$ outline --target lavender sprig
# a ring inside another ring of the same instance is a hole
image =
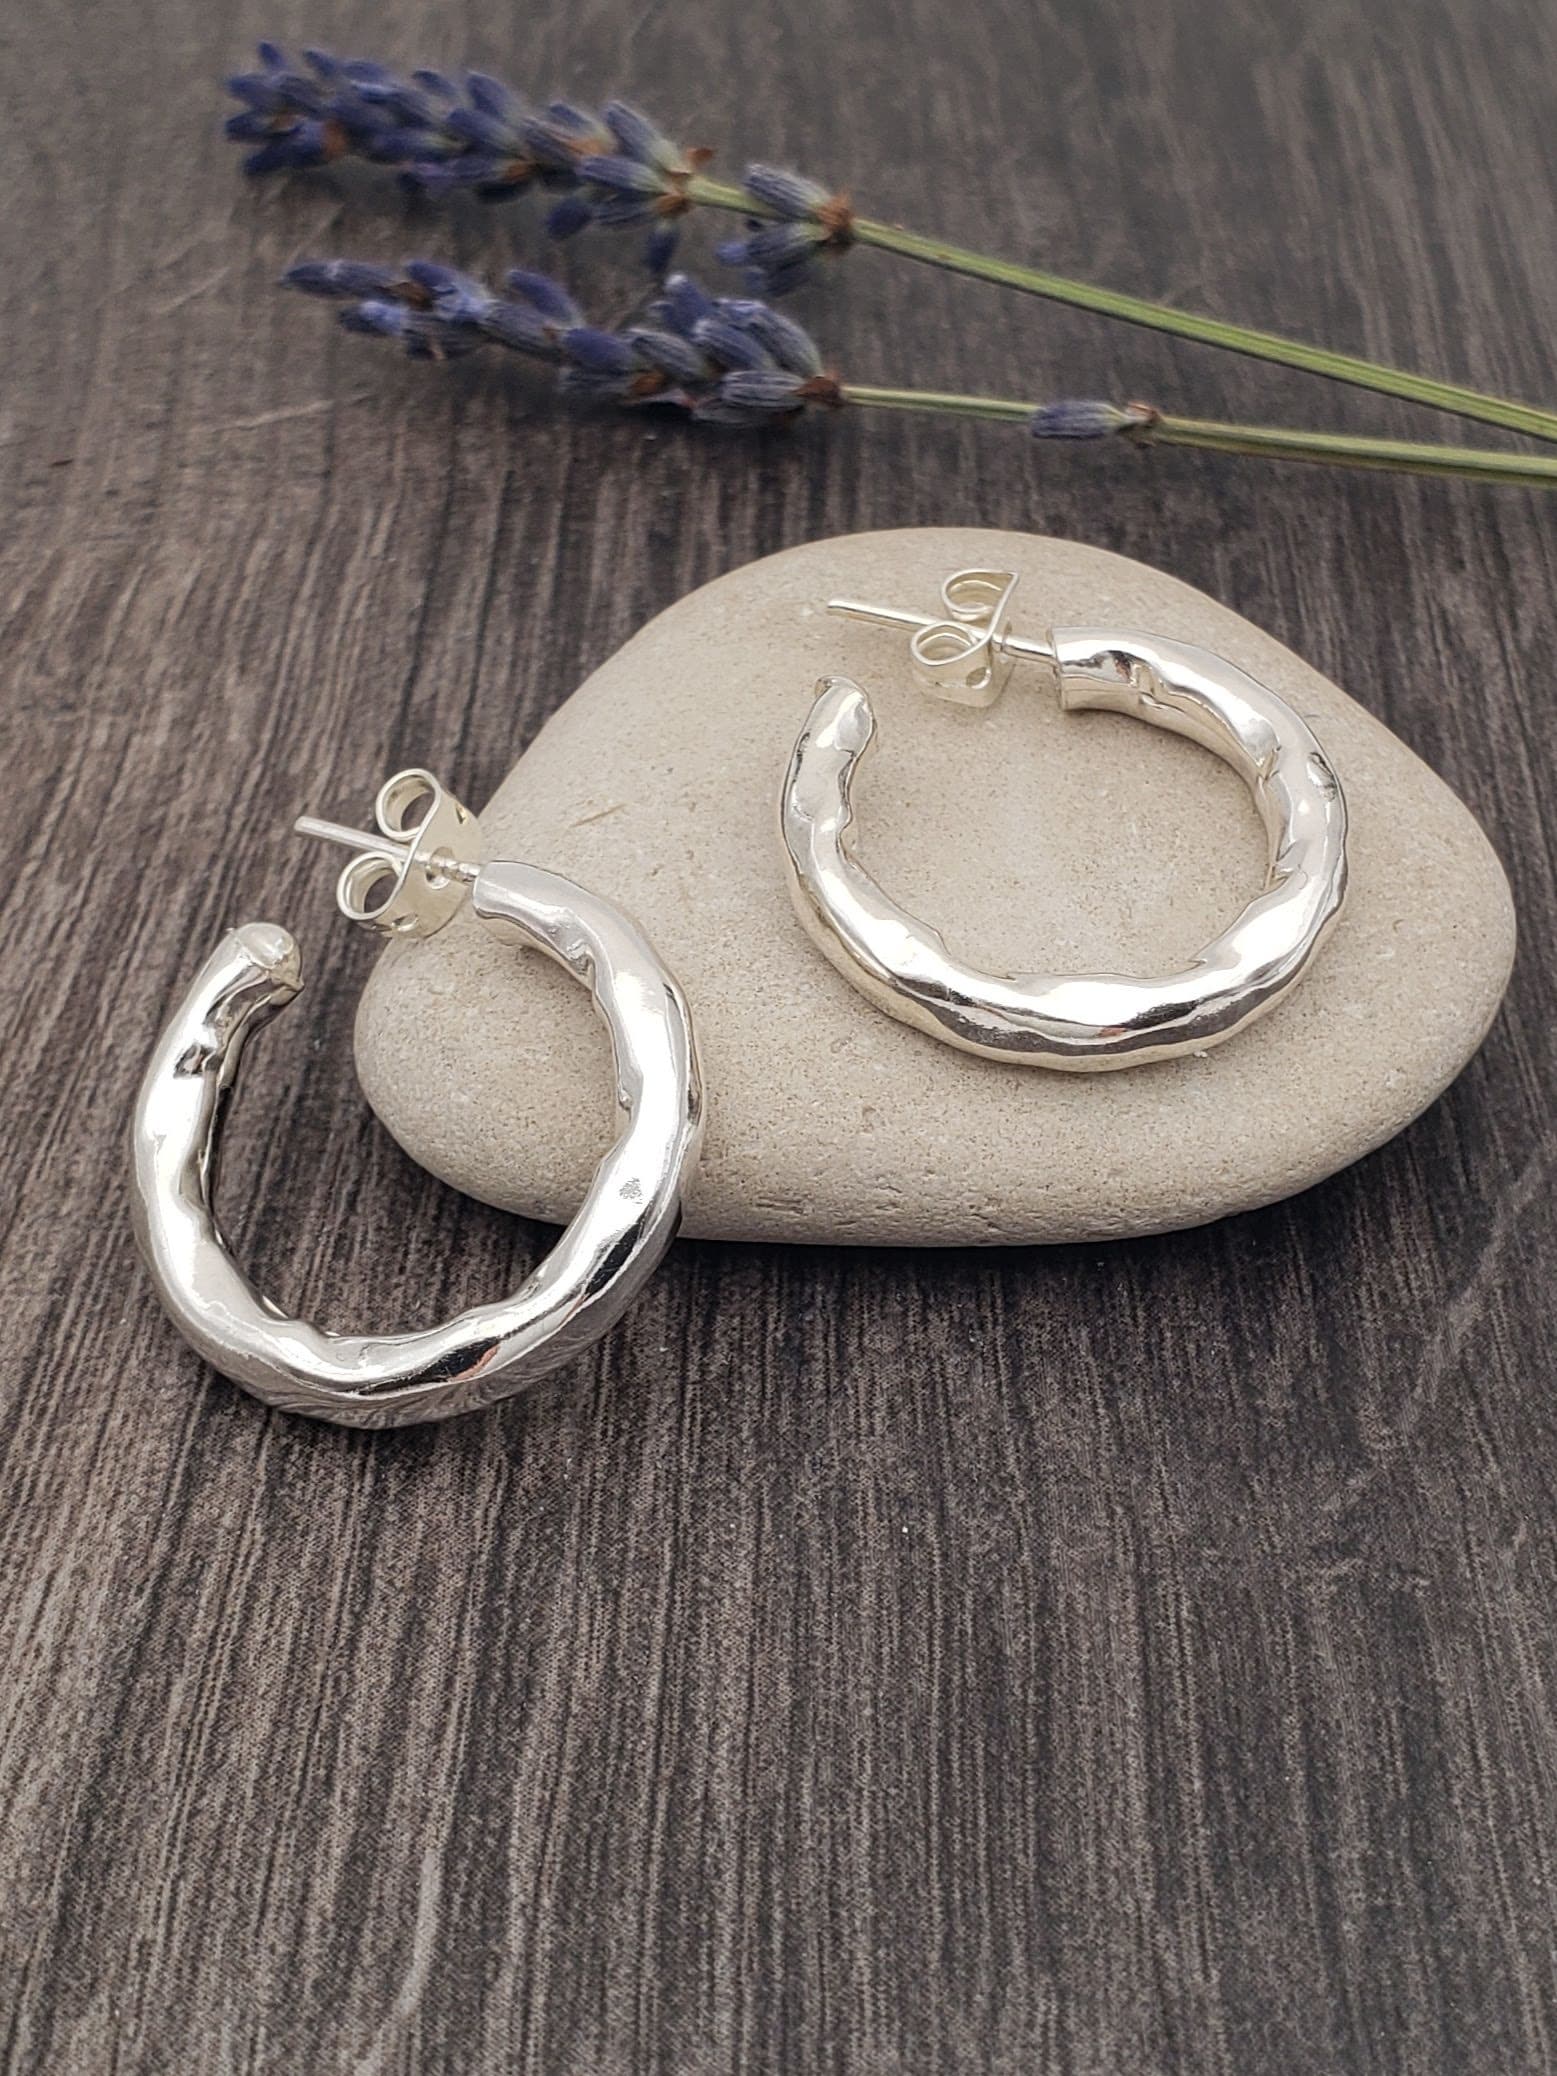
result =
[[[666,405],[699,422],[745,427],[788,422],[817,405],[934,412],[1023,425],[1036,441],[1114,441],[1191,446],[1212,451],[1454,476],[1494,482],[1557,487],[1557,459],[1173,417],[1148,404],[1069,399],[1039,404],[995,397],[847,384],[823,370],[817,346],[805,329],[761,300],[713,296],[684,273],[670,276],[637,322],[613,331],[590,324],[568,291],[545,274],[516,269],[504,276],[503,293],[443,263],[416,258],[397,268],[346,260],[303,260],[283,276],[284,285],[341,303],[340,323],[352,332],[388,339],[416,360],[448,360],[494,344],[554,367],[559,392],[572,399],[631,407]]]
[[[643,117],[615,102],[597,117],[561,102],[533,112],[508,88],[480,73],[456,81],[424,70],[402,80],[380,65],[310,50],[299,67],[274,43],[259,46],[259,67],[227,82],[242,105],[228,132],[252,147],[243,164],[254,175],[325,164],[348,153],[397,167],[408,184],[426,191],[462,186],[493,200],[535,184],[564,190],[549,211],[548,229],[560,238],[594,223],[649,225],[649,260],[658,273],[669,264],[680,220],[697,204],[745,215],[747,230],[720,250],[765,295],[782,295],[806,279],[817,256],[864,244],[949,271],[1555,442],[1557,413],[1350,355],[992,257],[855,213],[845,197],[796,173],[754,164],[737,187],[706,177],[706,151],[681,152]]]
[[[556,367],[559,392],[576,400],[631,406],[669,405],[700,421],[749,426],[791,418],[810,406],[838,402],[838,383],[823,371],[816,345],[801,327],[757,300],[712,297],[686,275],[672,275],[637,323],[614,331],[591,325],[567,291],[546,275],[515,269],[506,274],[501,294],[472,276],[438,262],[414,258],[397,270],[339,261],[303,260],[283,276],[284,286],[342,303],[338,319],[348,331],[389,339],[414,359],[456,359],[491,343]]]
[[[486,201],[500,201],[534,186],[557,193],[546,222],[553,237],[567,237],[592,223],[649,228],[648,263],[662,275],[673,257],[680,219],[692,205],[688,189],[711,155],[704,148],[684,151],[637,110],[613,100],[597,115],[560,100],[532,109],[503,83],[481,72],[466,73],[459,81],[427,69],[403,78],[373,60],[342,60],[320,49],[308,49],[298,64],[276,43],[258,46],[258,68],[229,78],[227,89],[243,105],[225,124],[228,136],[253,146],[242,165],[253,176],[321,166],[350,155],[395,168],[408,189],[430,195],[465,190]]]

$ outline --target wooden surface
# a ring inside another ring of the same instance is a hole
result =
[[[417,370],[349,339],[272,281],[299,254],[538,256],[536,213],[411,213],[372,175],[250,189],[218,136],[215,80],[266,30],[414,62],[478,62],[541,90],[628,90],[687,138],[807,166],[915,227],[1540,400],[1557,397],[1557,17],[1538,1],[897,0],[501,9],[105,0],[97,9],[13,8],[4,31],[3,745],[8,772],[4,1048],[0,2054],[25,2072],[1228,2071],[1538,2071],[1557,2066],[1553,1539],[1554,517],[1536,496],[1093,449],[1036,454],[1018,433],[860,418],[762,442],[568,418],[510,366]],[[270,1417],[183,1352],[138,1275],[127,1232],[121,1142],[135,1080],[161,1014],[223,925],[268,913],[299,931],[313,985],[254,1062],[225,1181],[234,1239],[269,1289],[337,1323],[423,1320],[499,1287],[548,1237],[453,1197],[413,1170],[366,1114],[349,1070],[349,1018],[370,948],[332,920],[328,866],[284,833],[300,807],[357,812],[389,769],[425,760],[479,803],[557,700],[650,612],[743,559],[834,530],[939,521],[1052,529],[1158,562],[1266,625],[1369,703],[1473,803],[1513,874],[1525,945],[1506,1012],[1462,1082],[1399,1142],[1301,1201],[1190,1236],[1104,1248],[973,1256],[681,1247],[626,1325],[580,1367],[492,1417],[377,1439]],[[797,306],[856,379],[1154,398],[1187,411],[1455,437],[1454,424],[858,253]],[[595,242],[568,259],[597,308],[627,305],[631,248]]]

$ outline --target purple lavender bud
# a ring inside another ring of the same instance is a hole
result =
[[[481,335],[469,328],[441,323],[435,314],[414,310],[400,302],[386,303],[372,301],[347,306],[338,313],[342,328],[396,340],[411,359],[447,360],[473,352],[481,342]]]
[[[544,226],[548,236],[559,241],[575,235],[593,221],[593,207],[589,200],[580,194],[575,193],[562,197],[547,213]]]
[[[424,133],[418,129],[388,128],[368,134],[353,135],[351,141],[354,149],[363,157],[374,163],[402,166],[409,160],[415,162],[418,154],[426,148]]]
[[[674,259],[678,247],[680,227],[676,220],[663,217],[652,230],[646,244],[644,258],[648,272],[655,278],[662,277]]]
[[[480,319],[480,329],[498,343],[512,350],[545,360],[556,361],[562,356],[557,328],[533,309],[521,303],[494,301]]]
[[[776,300],[781,299],[806,284],[814,277],[815,251],[808,251],[785,262],[754,273],[750,278],[749,285],[762,288],[767,297]]]
[[[518,298],[555,326],[567,328],[583,325],[583,316],[574,300],[560,284],[545,274],[522,269],[512,269],[505,275],[505,285]]]
[[[722,377],[718,385],[718,395],[727,403],[764,414],[787,414],[804,406],[800,394],[803,379],[790,372],[772,369],[735,370]]]
[[[660,169],[623,156],[591,155],[579,160],[577,167],[578,176],[588,184],[624,195],[641,196],[656,196],[666,191],[665,179]]]
[[[620,336],[593,326],[574,326],[562,334],[561,344],[563,353],[572,364],[596,374],[629,375],[636,372],[638,363],[632,347]]]
[[[801,223],[769,223],[752,227],[745,241],[746,264],[762,271],[811,257],[818,242],[815,227]]]
[[[295,95],[301,98],[302,105],[307,105],[306,97],[318,93],[317,80],[310,78],[295,65],[287,52],[274,43],[264,42],[256,46],[261,72],[248,76],[266,79],[276,91],[289,96]]]
[[[588,112],[561,101],[552,101],[541,117],[527,117],[520,125],[528,147],[539,162],[555,172],[573,177],[579,158],[590,151],[602,152],[607,150],[611,141],[600,119]]]
[[[1045,404],[1034,412],[1029,422],[1029,431],[1035,439],[1085,440],[1106,437],[1137,421],[1126,411],[1110,403],[1092,400],[1065,399]]]
[[[372,299],[390,287],[397,278],[396,270],[377,264],[347,260],[314,259],[297,262],[281,276],[282,285],[312,296],[342,299]]]
[[[684,274],[674,274],[665,281],[660,297],[651,305],[648,313],[651,323],[677,333],[684,338],[693,339],[698,322],[717,315],[717,304],[696,281]]]
[[[757,164],[746,166],[742,178],[742,187],[755,202],[783,218],[797,221],[815,218],[816,214],[831,198],[828,190],[812,180],[783,169]]]
[[[517,138],[509,125],[481,110],[455,107],[444,117],[444,127],[449,133],[483,152],[502,155],[512,155]]]
[[[487,183],[499,184],[504,162],[488,155],[469,153],[449,158],[415,159],[402,169],[402,180],[411,190],[430,195],[445,195],[459,189],[474,189],[479,195]]]
[[[762,344],[751,332],[721,314],[700,319],[694,328],[693,339],[721,368],[754,370],[772,366]]]
[[[595,224],[611,228],[629,227],[641,223],[653,221],[657,215],[657,197],[614,193],[595,196],[591,202],[591,219]]]
[[[447,166],[458,161],[462,154],[450,151],[437,131],[386,131],[366,154],[389,166]]]
[[[649,119],[625,103],[613,100],[602,111],[604,123],[623,154],[630,159],[666,172],[678,164],[680,155],[675,145],[661,133]]]
[[[323,114],[328,106],[328,96],[320,83],[288,67],[266,75],[271,93],[273,106],[280,110],[305,114]]]
[[[757,340],[781,368],[807,378],[820,372],[822,363],[819,351],[810,336],[800,325],[770,308],[764,301],[729,297],[720,301],[721,313]]]
[[[465,89],[470,105],[481,114],[500,120],[512,118],[518,111],[518,104],[510,89],[493,77],[480,72],[470,72],[465,75]]]
[[[371,111],[382,112],[386,120],[412,128],[426,128],[434,119],[432,107],[425,96],[401,82],[393,79],[361,84],[356,88],[358,101]]]
[[[441,321],[456,325],[480,324],[495,299],[484,284],[470,276],[443,264],[424,260],[413,260],[406,264],[404,271],[407,278],[433,298],[434,312]]]
[[[814,226],[796,223],[767,224],[751,228],[744,238],[720,243],[715,252],[722,264],[743,268],[750,285],[771,297],[788,291],[806,278],[815,256],[820,235]]]
[[[343,308],[337,315],[343,329],[354,333],[388,338],[403,342],[411,328],[421,323],[420,316],[398,301],[369,299]]]
[[[699,422],[747,428],[771,425],[794,416],[803,408],[804,400],[796,393],[793,377],[775,376],[770,370],[767,378],[755,373],[726,377],[712,390],[697,398],[692,405],[691,416]],[[747,395],[728,393],[727,385],[738,380],[760,385]],[[781,382],[789,386],[781,391],[776,384]]]
[[[458,90],[449,77],[431,68],[417,68],[412,75],[413,81],[423,89],[441,99],[452,102],[459,98]]]
[[[539,167],[557,174],[573,175],[576,167],[580,134],[558,123],[554,119],[526,116],[518,123],[519,134],[525,151]]]
[[[673,332],[647,327],[632,327],[623,335],[641,363],[682,384],[696,384],[708,380],[708,364],[693,345]]]
[[[447,289],[466,284],[477,286],[470,279],[445,263],[422,259],[414,259],[405,263],[403,271],[406,277],[429,294],[435,296]]]
[[[271,74],[234,74],[225,81],[226,90],[235,98],[254,111],[269,114],[298,112],[295,107],[280,90]]]
[[[224,120],[224,135],[231,140],[247,142],[262,142],[274,134],[272,117],[252,108],[246,108]]]
[[[247,175],[258,176],[277,171],[305,169],[325,163],[330,155],[329,140],[322,125],[312,120],[299,123],[289,130],[276,133],[242,161],[242,169]]]
[[[347,89],[328,100],[320,113],[337,123],[353,137],[375,135],[393,126],[393,119],[385,110],[361,98],[355,89]]]
[[[744,268],[749,285],[771,298],[787,293],[807,279],[824,235],[816,226],[796,223],[754,225],[743,239],[725,242],[716,248],[716,255],[723,264]]]

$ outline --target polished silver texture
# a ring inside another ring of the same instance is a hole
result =
[[[222,938],[159,1038],[138,1098],[133,1125],[133,1198],[137,1237],[160,1298],[184,1336],[213,1366],[270,1405],[355,1427],[380,1428],[445,1418],[510,1397],[585,1349],[622,1315],[664,1254],[679,1225],[683,1187],[699,1156],[703,1104],[692,1022],[682,991],[640,931],[618,908],[553,872],[518,862],[478,863],[479,825],[427,772],[407,772],[390,781],[379,795],[377,835],[305,818],[300,830],[363,848],[342,873],[337,899],[347,917],[390,935],[428,935],[446,923],[467,895],[477,917],[547,954],[588,989],[612,1039],[620,1130],[559,1242],[513,1294],[426,1331],[376,1336],[339,1335],[286,1316],[250,1284],[227,1250],[212,1206],[221,1122],[247,1040],[301,988],[300,954],[292,935],[273,923],[248,923]]]
[[[1279,1002],[1300,979],[1341,910],[1346,886],[1346,809],[1340,785],[1314,733],[1288,704],[1248,675],[1207,650],[1150,635],[1060,628],[1043,641],[1011,634],[1007,614],[1017,579],[1009,572],[969,570],[946,579],[941,618],[837,599],[830,611],[912,630],[911,655],[919,681],[936,696],[984,706],[997,696],[1016,661],[1042,663],[1065,710],[1104,710],[1129,715],[1190,739],[1225,759],[1248,783],[1269,837],[1266,889],[1181,971],[1160,977],[991,975],[955,959],[939,933],[898,906],[853,858],[855,774],[876,730],[865,692],[847,677],[824,678],[792,756],[779,804],[796,912],[819,947],[850,982],[884,1011],[953,1045],[995,1060],[1079,1072],[1115,1069],[1203,1051],[1235,1035]]]

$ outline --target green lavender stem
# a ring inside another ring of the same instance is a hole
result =
[[[968,277],[980,279],[1162,332],[1245,354],[1548,441],[1557,441],[1557,413],[1273,334],[1176,309],[1171,306],[990,257],[881,222],[854,217],[851,227],[853,240]],[[764,214],[740,188],[698,176],[688,186],[689,197],[707,205],[752,216]]]
[[[1174,445],[1224,453],[1431,475],[1502,484],[1557,487],[1557,458],[1475,449],[1162,415],[1146,426],[1121,435],[1136,443]],[[840,391],[841,402],[862,407],[949,414],[995,422],[1028,424],[1037,406],[1032,402],[1003,398],[847,384]]]
[[[1480,482],[1557,487],[1557,458],[1537,456],[1273,427],[1255,426],[1164,416],[1144,437],[1149,441],[1227,453],[1447,477]]]

